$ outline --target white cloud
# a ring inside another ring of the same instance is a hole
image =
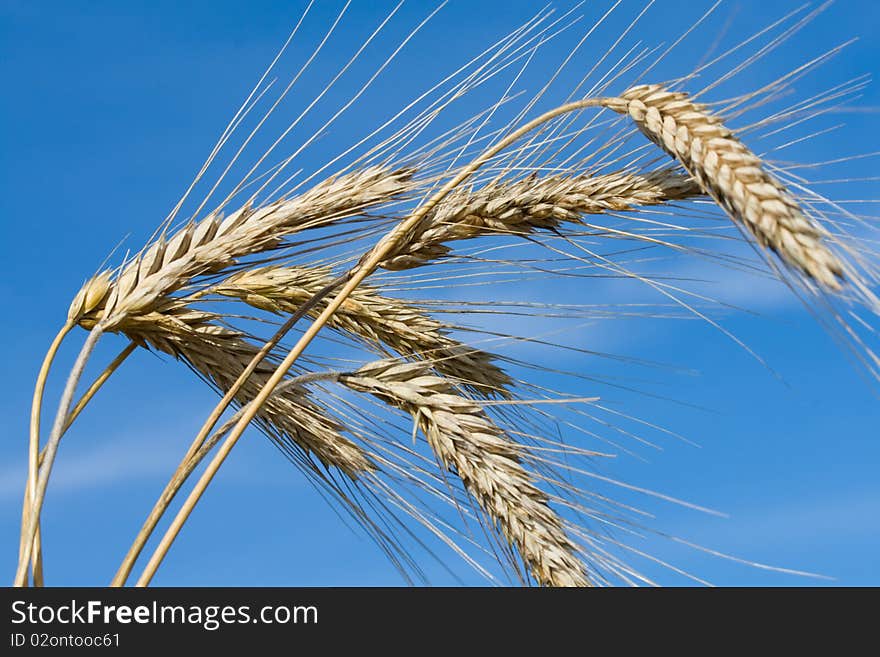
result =
[[[180,456],[180,449],[168,442],[158,443],[142,440],[119,440],[94,447],[83,453],[73,454],[65,458],[62,446],[52,473],[50,486],[54,490],[79,490],[102,487],[119,482],[170,474]],[[19,501],[23,491],[27,470],[27,463],[23,460],[0,469],[0,502],[7,504],[12,500]]]

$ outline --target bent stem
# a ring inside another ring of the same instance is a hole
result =
[[[148,585],[176,537],[213,478],[246,428],[304,350],[357,286],[365,279],[406,235],[413,228],[444,198],[488,161],[510,145],[549,120],[567,113],[591,107],[620,106],[621,100],[613,98],[594,98],[572,102],[553,109],[522,126],[488,149],[472,161],[428,200],[378,242],[345,277],[348,281],[343,288],[312,323],[269,378],[252,402],[248,405],[205,470],[169,527],[156,549],[137,583],[139,587]]]
[[[105,369],[81,397],[69,414],[62,432],[62,436],[67,432],[72,424],[86,406],[109,378],[138,346],[134,342],[130,342]],[[32,556],[34,585],[39,587],[44,585],[42,571],[41,532],[38,524],[34,540],[34,546]],[[32,437],[39,434],[39,408],[36,413],[32,413]],[[22,543],[24,539],[29,507],[23,507],[22,516]],[[42,390],[38,381],[38,393],[35,391],[35,407],[41,406]],[[45,448],[38,453],[36,472],[42,464],[46,452]],[[25,492],[26,501],[30,502],[30,477]],[[60,341],[56,336],[56,343],[52,343],[55,351],[57,346]],[[41,369],[41,376],[45,381],[45,375]],[[50,352],[54,351],[50,346]]]
[[[54,358],[62,339],[74,325],[68,323],[58,334],[47,352],[37,382],[31,414],[30,458],[34,450],[39,450],[40,420],[40,412],[43,400],[43,392],[51,363]],[[109,378],[138,346],[132,341],[104,370],[74,406],[61,433],[64,435],[82,411]],[[28,480],[24,491],[25,502],[21,511],[21,538],[22,544],[19,548],[19,559],[23,549],[24,536],[31,505],[36,487],[36,476],[32,476],[30,472],[37,473],[46,453],[45,449],[37,454],[36,465],[31,471],[32,460],[29,464]],[[43,586],[43,564],[39,523],[34,538],[34,545],[32,554],[34,586]]]
[[[70,412],[62,432],[62,436],[67,432],[73,423],[91,400],[109,378],[137,347],[137,343],[131,342],[105,369],[81,397]],[[39,452],[38,465],[42,465],[46,451],[45,447]]]
[[[69,375],[58,408],[50,435],[47,442],[42,465],[39,469],[39,476],[36,482],[33,499],[29,510],[27,523],[22,535],[22,550],[13,586],[19,587],[26,586],[28,569],[39,524],[39,518],[49,478],[61,437],[68,422],[68,415],[75,391],[89,357],[103,332],[103,325],[99,322],[89,333]]]
[[[67,432],[72,424],[86,406],[109,378],[138,346],[135,342],[130,342],[114,359],[95,380],[77,402],[69,414],[64,427],[62,431],[62,435]]]
[[[61,343],[75,325],[73,322],[67,321],[56,335],[47,351],[39,371],[32,400],[28,453],[28,474],[25,493],[22,508],[22,521],[19,557],[20,562],[25,551],[24,544],[25,531],[30,515],[36,491],[36,479],[39,466],[39,446],[40,418],[44,391],[50,369]],[[33,563],[33,577],[35,586],[43,586],[41,541],[39,525],[37,525],[32,551],[34,556]]]

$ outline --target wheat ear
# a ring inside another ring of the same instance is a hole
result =
[[[576,221],[578,215],[624,210],[693,197],[702,191],[711,196],[737,224],[744,227],[760,245],[775,252],[786,264],[828,289],[841,290],[845,265],[825,244],[828,234],[817,222],[808,217],[789,191],[768,170],[763,161],[703,105],[691,101],[686,93],[669,91],[660,85],[642,85],[630,88],[619,97],[602,99],[597,104],[629,116],[644,134],[682,164],[693,180],[668,170],[643,174],[615,173],[574,178],[531,178],[515,182],[494,182],[478,190],[455,189],[414,227],[411,234],[381,266],[389,270],[410,269],[447,254],[450,249],[443,243],[487,233],[528,233],[541,228],[552,228],[564,221]]]
[[[361,213],[366,208],[395,199],[411,188],[411,170],[393,170],[383,167],[371,167],[327,179],[300,195],[257,208],[247,205],[225,217],[218,213],[211,214],[197,222],[186,225],[169,238],[161,237],[120,270],[98,311],[106,328],[111,330],[128,316],[143,315],[156,309],[174,292],[197,276],[216,273],[236,263],[239,258],[277,248],[286,236],[299,231],[328,225],[341,219]]]
[[[186,456],[175,474],[184,476],[183,470],[189,458],[200,452],[211,431],[234,398],[250,379],[258,367],[262,365],[268,355],[280,342],[299,320],[307,314],[310,309],[348,280],[347,275],[334,280],[305,303],[283,323],[271,338],[262,345],[206,419],[195,438]],[[148,562],[138,582],[137,586],[147,586],[169,548],[192,509],[193,501],[201,496],[201,492],[192,492],[177,515]],[[204,482],[210,480],[240,434],[244,424],[239,416],[247,415],[247,423],[253,420],[266,400],[265,392],[268,381],[252,401],[241,409],[231,430],[239,434],[232,440],[226,439],[196,485],[204,490]],[[142,547],[153,528],[144,527],[131,548],[138,551],[138,541]],[[165,506],[160,498],[151,514],[157,517],[164,512]],[[117,574],[116,580],[121,577],[123,581],[127,575],[125,562]],[[272,386],[273,394],[278,382]],[[277,369],[271,377],[276,377]],[[173,476],[169,486],[173,485]]]
[[[689,177],[668,168],[646,173],[620,172],[592,175],[564,176],[531,176],[515,181],[496,181],[479,188],[459,188],[454,190],[417,224],[408,236],[380,266],[390,270],[403,270],[421,266],[446,255],[452,250],[445,243],[490,234],[525,235],[541,229],[554,229],[566,222],[577,223],[582,215],[626,211],[701,196],[704,191]]]
[[[330,327],[357,337],[387,353],[388,349],[404,358],[415,358],[430,361],[438,372],[457,381],[479,396],[507,395],[506,391],[511,382],[510,377],[493,362],[493,355],[466,345],[444,334],[450,328],[405,301],[382,295],[373,288],[363,285],[354,291],[328,323]],[[278,314],[292,313],[333,279],[330,270],[318,267],[289,267],[271,266],[243,271],[233,275],[207,291],[242,300],[252,306]],[[315,318],[326,304],[315,305],[308,315]]]
[[[317,293],[288,318],[270,339],[263,344],[252,356],[246,366],[242,369],[204,422],[178,467],[148,516],[126,555],[111,584],[113,586],[123,586],[141,551],[179,488],[195,467],[208,454],[209,435],[223,413],[234,400],[239,398],[253,375],[263,364],[290,329],[316,304],[340,284],[341,279],[333,282]],[[249,406],[245,405],[235,416],[236,418]],[[305,466],[314,467],[310,461],[306,461]]]
[[[845,264],[823,243],[829,235],[822,227],[808,217],[782,183],[769,173],[762,160],[751,151],[703,105],[692,102],[686,93],[670,91],[659,85],[640,85],[627,90],[620,98],[620,103],[609,105],[617,111],[628,114],[644,134],[681,163],[707,193],[740,225],[746,228],[761,246],[770,248],[787,264],[828,289],[841,290]]]
[[[549,586],[584,586],[589,584],[575,545],[564,532],[562,520],[548,504],[548,496],[535,486],[521,462],[519,449],[489,418],[478,404],[457,394],[449,381],[432,373],[428,364],[380,361],[363,366],[355,374],[342,376],[339,381],[355,390],[370,393],[409,413],[443,466],[458,476],[467,490],[519,554],[538,583]]]

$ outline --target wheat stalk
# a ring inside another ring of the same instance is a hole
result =
[[[124,585],[137,558],[174,496],[196,466],[209,452],[227,429],[215,432],[214,437],[208,436],[230,403],[241,396],[252,377],[270,356],[282,338],[309,309],[337,286],[340,281],[335,281],[317,293],[288,318],[275,334],[256,351],[225,391],[224,395],[207,418],[148,516],[126,555],[111,583],[112,587]],[[290,386],[296,382],[289,379],[273,393],[279,398],[282,389]],[[242,406],[230,421],[234,424],[236,420],[253,402]],[[299,459],[305,468],[315,470],[313,462],[307,459]],[[270,436],[277,437],[277,432],[267,431]],[[288,456],[296,455],[286,449]],[[369,474],[369,469],[364,469],[362,473]],[[339,494],[345,502],[346,496]],[[278,442],[286,447],[283,441]]]
[[[479,404],[458,395],[449,381],[432,373],[428,365],[420,363],[403,363],[385,360],[366,365],[353,374],[340,377],[340,381],[355,390],[370,393],[409,413],[444,467],[458,476],[467,490],[510,543],[516,548],[537,582],[550,586],[583,586],[589,583],[577,553],[578,549],[565,533],[562,520],[548,504],[548,497],[534,484],[530,475],[522,466],[519,448],[486,416]]]

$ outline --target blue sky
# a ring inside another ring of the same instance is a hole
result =
[[[0,193],[6,248],[0,284],[8,313],[0,328],[7,355],[0,412],[0,557],[11,577],[16,555],[29,403],[38,363],[79,285],[124,237],[128,246],[139,247],[173,205],[236,108],[299,16],[303,2],[67,3],[7,1],[0,3],[0,71],[6,92],[1,108]],[[587,360],[565,360],[567,366],[617,376],[648,377],[643,389],[691,404],[687,406],[647,396],[602,391],[603,399],[698,442],[699,448],[665,437],[662,451],[639,450],[642,459],[621,456],[603,472],[724,512],[725,519],[649,500],[653,527],[744,559],[827,575],[840,585],[880,585],[880,501],[878,425],[880,414],[876,392],[804,308],[781,286],[723,269],[706,272],[689,261],[679,266],[715,282],[706,285],[719,297],[755,312],[727,314],[723,324],[765,359],[778,377],[708,325],[694,322],[595,323],[574,336],[580,346],[675,364],[699,373],[659,370],[636,373]],[[115,377],[65,438],[44,513],[47,578],[53,584],[102,584],[108,581],[137,528],[215,397],[182,366],[139,352]],[[266,439],[254,431],[238,445],[154,581],[167,585],[397,585],[404,581],[369,541],[348,529]],[[529,17],[536,3],[453,2],[435,16],[359,105],[356,113],[322,140],[329,150],[351,142],[377,115],[441,76]],[[797,98],[863,73],[877,74],[880,9],[868,3],[841,0],[771,57],[761,75],[783,71],[854,36],[862,38],[794,89]],[[729,0],[692,43],[686,42],[657,71],[669,76],[691,69],[717,37],[746,36],[800,5],[795,1]],[[832,115],[825,126],[845,122],[845,128],[797,146],[790,159],[811,162],[880,150],[876,137],[877,86],[871,85],[851,108]],[[797,585],[823,582],[748,567],[650,538],[645,545],[715,584]],[[299,90],[305,99],[344,60],[384,14],[381,3],[354,2],[331,47]],[[677,17],[696,3],[658,0],[634,38],[654,47],[665,33],[667,43],[688,26]],[[588,2],[578,12],[587,18],[545,48],[547,61],[557,63],[611,2]],[[406,3],[390,28],[397,39],[435,7],[432,3]],[[577,61],[589,63],[627,21],[620,17],[584,45]],[[341,5],[321,1],[307,24],[305,39],[315,39]],[[874,176],[875,158],[836,167],[825,178]],[[833,187],[839,198],[877,199],[876,182]],[[125,342],[112,336],[100,346],[94,362],[106,362]],[[760,83],[760,75],[739,76],[725,91],[737,94]],[[278,76],[294,72],[306,50],[295,45]],[[539,69],[522,77],[521,87],[535,92],[548,73]],[[66,372],[75,354],[75,340],[61,353],[57,372]],[[52,409],[63,380],[59,373],[50,380],[47,409]],[[614,291],[600,282],[583,299],[607,299]],[[581,76],[567,70],[554,89],[564,89]],[[643,4],[624,1],[621,16],[634,16]],[[455,583],[441,569],[432,569],[433,583]],[[305,155],[301,166],[315,166],[321,149]],[[859,210],[877,216],[877,203],[864,203]],[[480,582],[461,565],[465,583]],[[363,71],[382,60],[368,54]],[[551,294],[588,293],[560,287]]]

